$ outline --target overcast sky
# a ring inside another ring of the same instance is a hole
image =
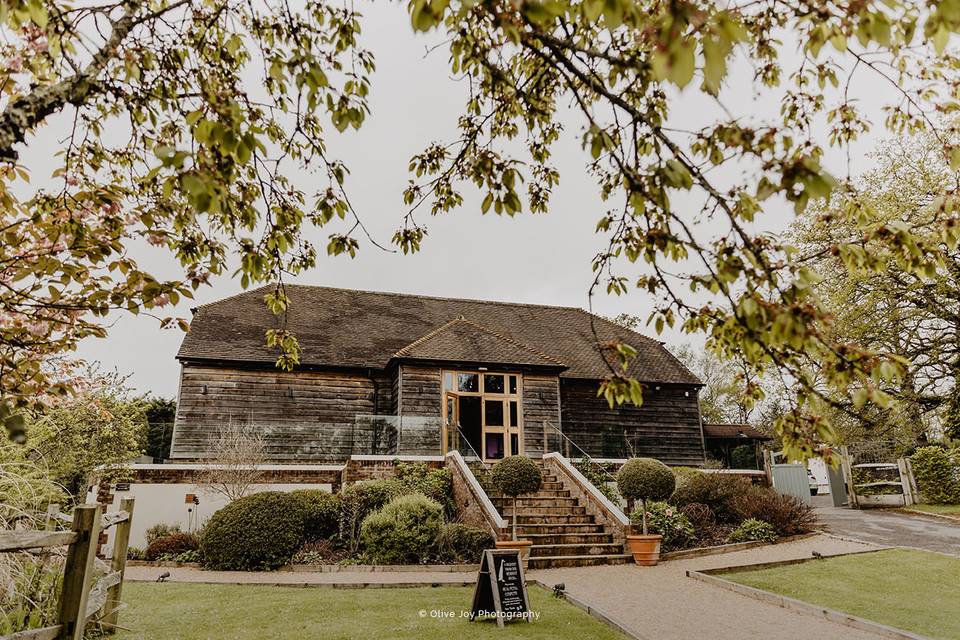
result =
[[[554,162],[562,174],[548,215],[521,215],[515,218],[480,215],[477,193],[467,187],[462,209],[430,220],[425,211],[419,218],[429,223],[429,234],[419,255],[408,256],[384,252],[364,242],[357,259],[320,257],[317,268],[294,281],[299,283],[409,293],[585,307],[592,276],[590,259],[605,242],[593,229],[604,210],[594,182],[586,173],[579,141],[582,130],[579,123],[568,114],[564,116],[567,132],[556,146]],[[330,136],[331,155],[345,160],[352,172],[347,185],[354,205],[372,234],[386,245],[405,212],[400,195],[408,182],[407,161],[430,141],[452,138],[465,90],[450,77],[446,51],[441,48],[426,56],[426,48],[439,42],[440,35],[413,35],[403,3],[365,2],[362,42],[377,56],[371,99],[372,114],[360,131]],[[184,334],[177,330],[160,330],[154,318],[118,316],[106,340],[85,340],[79,355],[131,376],[130,383],[141,392],[172,398],[176,394],[179,370],[175,355]],[[740,62],[724,94],[747,116],[774,117],[780,107],[778,100],[752,94],[749,67]],[[694,127],[717,115],[719,108],[696,95],[695,81],[676,103],[673,121]],[[621,298],[600,296],[593,308],[606,316],[626,312],[646,317],[652,308],[646,296],[636,293]],[[189,307],[240,292],[239,283],[225,276],[199,292],[197,300],[183,302],[174,313],[189,316]],[[854,149],[854,173],[866,166],[863,156],[876,143],[880,124]],[[781,207],[763,222],[772,231],[782,230],[790,221],[789,208]],[[846,158],[828,158],[829,167],[840,175],[846,171]],[[884,93],[883,88],[864,78],[860,94]],[[58,122],[38,134],[53,148]],[[322,252],[329,229],[311,233]],[[670,342],[697,341],[674,333],[660,337]],[[315,185],[301,184],[309,194]]]

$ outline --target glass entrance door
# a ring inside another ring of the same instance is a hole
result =
[[[519,374],[464,371],[443,371],[444,389],[444,452],[450,447],[458,449],[466,457],[479,457],[485,462],[494,462],[507,456],[522,453],[522,443],[521,380]]]

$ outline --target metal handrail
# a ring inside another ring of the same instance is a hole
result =
[[[491,466],[483,460],[482,456],[480,456],[472,446],[469,441],[465,434],[460,427],[460,425],[447,425],[450,426],[456,426],[457,431],[460,435],[462,440],[477,459],[480,464],[486,469],[492,468]]]
[[[581,459],[585,460],[599,470],[611,481],[616,481],[616,477],[612,474],[602,465],[598,463],[575,442],[571,439],[552,423],[548,421],[544,423],[558,434],[581,453]]]

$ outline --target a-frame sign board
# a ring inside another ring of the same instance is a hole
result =
[[[473,599],[471,611],[471,621],[479,617],[495,615],[499,627],[504,627],[504,621],[518,618],[530,621],[528,599],[520,551],[502,549],[484,551]]]

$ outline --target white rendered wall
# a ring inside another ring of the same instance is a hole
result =
[[[188,483],[130,483],[130,491],[112,491],[114,496],[113,503],[106,508],[107,512],[119,510],[120,501],[131,496],[136,499],[129,546],[145,549],[146,545],[146,530],[157,524],[179,525],[183,532],[196,532],[214,513],[229,502],[226,498]],[[320,489],[331,490],[331,484],[318,484],[298,483],[294,484],[262,484],[252,485],[250,493],[266,491],[291,491],[301,489]],[[107,557],[111,557],[114,527],[108,530],[108,540],[101,550]],[[95,485],[87,496],[87,503],[96,502],[97,490]],[[199,505],[185,503],[187,494],[195,494],[199,500]]]

